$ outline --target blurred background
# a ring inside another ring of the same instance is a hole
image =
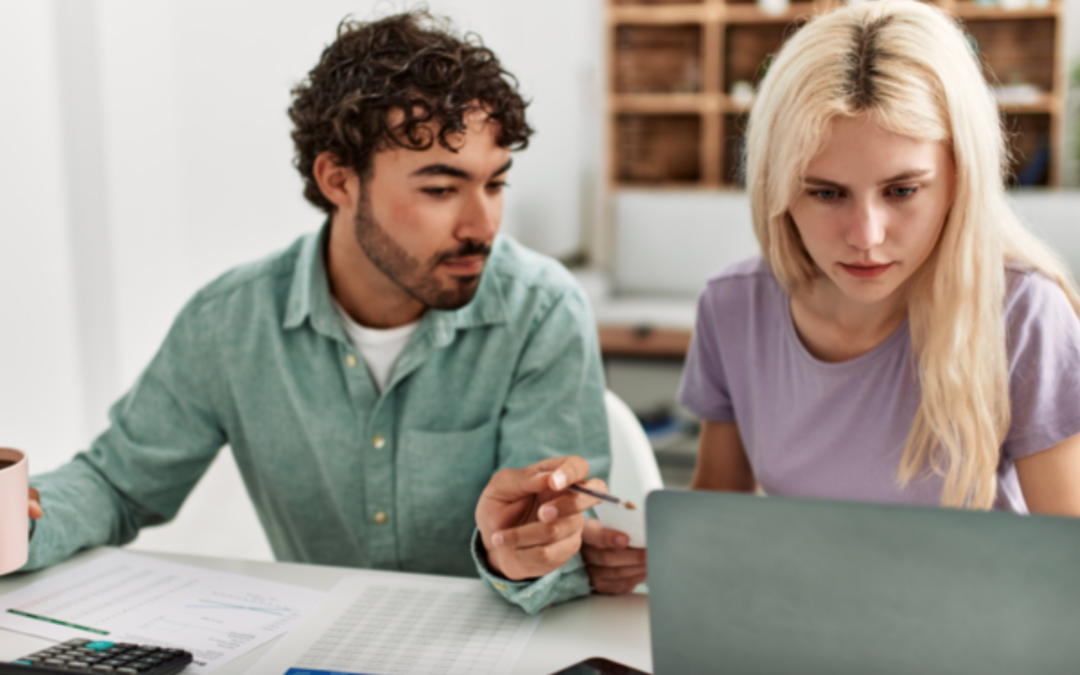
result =
[[[169,0],[5,0],[0,5],[0,390],[0,445],[28,450],[33,474],[63,464],[105,427],[107,408],[135,381],[164,336],[175,314],[196,289],[229,268],[273,252],[322,224],[321,214],[303,200],[286,118],[290,89],[304,78],[344,17],[375,18],[416,5],[399,1]],[[756,252],[738,170],[741,129],[763,66],[804,16],[827,9],[828,2],[685,0],[429,0],[426,5],[464,31],[477,31],[520,82],[537,136],[515,160],[502,231],[572,266],[594,301],[610,388],[627,401],[649,431],[668,485],[685,486],[692,470],[697,425],[673,401],[694,315],[694,300],[711,271]],[[1080,65],[1080,0],[939,0],[963,19],[988,69],[1016,150],[1014,199],[1019,213],[1080,272]],[[270,552],[226,448],[173,524],[144,531],[134,547],[269,560]]]

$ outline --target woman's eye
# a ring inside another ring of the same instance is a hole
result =
[[[888,190],[891,197],[904,198],[909,197],[915,193],[918,188],[914,187],[895,187]]]
[[[840,191],[836,190],[825,189],[823,190],[815,190],[810,193],[813,196],[825,201],[831,201],[841,197]]]

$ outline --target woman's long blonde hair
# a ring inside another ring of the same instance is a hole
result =
[[[805,168],[821,148],[833,117],[866,115],[891,132],[918,139],[944,142],[951,150],[956,169],[956,195],[934,252],[909,282],[909,321],[922,398],[898,470],[898,483],[905,485],[927,468],[944,477],[943,506],[991,509],[996,497],[1000,447],[1011,425],[1005,318],[1005,261],[1022,260],[1058,282],[1080,316],[1080,293],[1063,263],[1022,226],[1007,204],[1004,187],[1007,159],[998,110],[970,45],[957,23],[937,8],[911,0],[884,0],[845,8],[810,21],[786,43],[764,79],[748,125],[746,176],[756,237],[775,276],[790,290],[810,283],[821,274],[803,246],[788,210],[801,191]]]

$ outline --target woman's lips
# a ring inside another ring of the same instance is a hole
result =
[[[858,278],[871,278],[879,276],[892,267],[893,263],[877,264],[850,264],[840,263],[841,267],[850,274]]]

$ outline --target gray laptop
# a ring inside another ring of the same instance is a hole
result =
[[[716,493],[663,491],[650,494],[647,504],[650,621],[655,675],[694,675],[707,673],[781,675],[1044,674],[1080,673],[1080,519],[806,500]]]

